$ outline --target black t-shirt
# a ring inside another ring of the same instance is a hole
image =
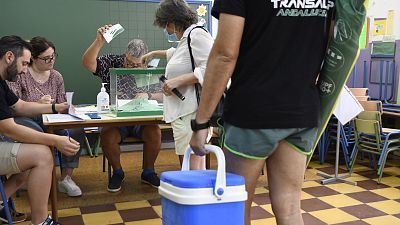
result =
[[[10,106],[14,105],[19,99],[9,88],[7,84],[4,80],[0,79],[0,120],[8,119],[13,117],[12,113],[10,109]]]
[[[318,125],[319,115],[319,95],[316,82],[321,66],[326,48],[332,11],[334,6],[334,1],[328,0],[324,1],[314,0],[305,1],[295,0],[288,1],[280,0],[215,0],[212,15],[218,19],[221,12],[246,18],[238,58],[232,77],[232,83],[227,95],[224,110],[224,120],[233,125],[244,128],[264,129],[281,128],[295,128],[314,127]]]

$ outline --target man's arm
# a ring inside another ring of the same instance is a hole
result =
[[[208,60],[203,86],[203,90],[200,99],[200,103],[197,115],[196,116],[196,121],[200,124],[208,122],[221,97],[234,70],[238,56],[243,32],[245,19],[242,17],[221,13],[219,20],[219,30]],[[205,151],[204,146],[208,132],[207,128],[194,132],[190,141],[190,145],[196,155],[204,155]]]
[[[97,62],[96,60],[100,51],[103,46],[105,42],[103,35],[109,27],[113,26],[110,24],[111,25],[106,25],[97,29],[96,38],[94,41],[85,52],[82,58],[82,62],[85,68],[87,68],[90,72],[95,73],[97,68]]]
[[[0,120],[0,133],[10,138],[19,142],[25,143],[40,144],[50,146],[54,146],[67,156],[75,155],[79,148],[79,143],[72,139],[65,136],[61,136],[44,133],[39,132],[32,129],[15,123],[13,118],[7,118],[9,119]]]
[[[15,103],[15,104],[11,106],[11,108],[15,114],[15,115],[19,116],[28,117],[32,117],[48,113],[53,113],[52,104],[42,104],[35,102],[27,102],[20,99]],[[55,104],[55,108],[57,112],[64,112],[68,109],[69,105],[65,102],[66,103]]]

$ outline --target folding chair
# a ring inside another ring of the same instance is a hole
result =
[[[378,165],[378,169],[377,173],[379,176],[377,182],[380,184],[387,157],[390,152],[400,150],[400,130],[390,129],[383,129],[381,125],[380,118],[380,113],[375,111],[364,111],[355,120],[355,124],[356,142],[355,147],[352,154],[350,168],[350,175],[352,172],[354,167],[358,152],[361,151],[370,153],[379,156]]]
[[[6,215],[7,221],[3,221],[1,222],[6,222],[10,225],[14,224],[13,223],[11,213],[9,206],[7,202],[7,198],[5,192],[3,184],[3,176],[1,176],[0,181],[0,189],[1,197],[3,201],[4,208]]]

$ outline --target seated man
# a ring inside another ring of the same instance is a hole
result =
[[[132,136],[143,140],[143,171],[141,175],[142,182],[149,184],[154,187],[159,187],[160,181],[154,170],[154,164],[160,150],[161,142],[161,132],[158,125],[148,125],[144,126],[138,126],[116,127],[104,128],[101,132],[101,145],[103,152],[109,161],[113,169],[113,173],[108,185],[108,192],[116,192],[120,191],[122,183],[124,179],[124,173],[120,161],[120,148],[119,144],[128,136]],[[98,55],[105,42],[103,34],[111,25],[106,25],[97,30],[96,38],[84,54],[82,60],[85,67],[96,76],[100,77],[103,83],[107,83],[105,86],[109,94],[109,87],[110,77],[109,68],[135,68],[142,67],[140,57],[148,52],[148,48],[142,40],[136,39],[130,41],[124,54],[120,55],[109,54],[98,57]],[[124,91],[122,98],[130,99],[135,98],[145,98],[160,101],[162,101],[161,85],[159,84],[138,88],[132,76],[127,75],[118,80],[119,84],[123,84],[127,91]]]
[[[52,180],[53,160],[52,152],[47,145],[55,146],[64,154],[70,156],[76,154],[80,147],[78,142],[67,137],[42,133],[18,124],[14,122],[13,115],[20,116],[31,117],[46,113],[53,113],[52,104],[40,104],[33,102],[26,102],[19,99],[15,95],[9,88],[4,80],[12,81],[17,74],[25,73],[31,57],[30,46],[26,41],[16,36],[4,36],[0,40],[0,134],[6,136],[22,143],[0,142],[0,175],[13,174],[5,183],[4,185],[7,198],[13,194],[23,184],[27,182],[28,192],[31,209],[31,223],[35,225],[59,225],[48,216],[48,199]],[[68,104],[64,103],[55,105],[56,112],[64,112],[69,108]],[[2,202],[0,208],[2,209],[7,200],[1,199]]]

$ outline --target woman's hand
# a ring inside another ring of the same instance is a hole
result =
[[[135,98],[136,99],[149,99],[149,95],[146,93],[136,93]]]
[[[150,52],[146,54],[141,57],[141,61],[142,65],[147,67],[147,65],[153,57],[153,52]]]
[[[58,113],[67,113],[70,106],[69,105],[67,102],[63,102],[65,103],[55,104],[55,108]]]
[[[181,78],[180,80],[179,77],[175,78],[166,80],[165,81],[163,84],[163,92],[168,94],[168,96],[173,94],[172,90],[181,86],[182,84]]]
[[[45,95],[41,97],[37,102],[43,104],[50,104],[55,100],[53,99],[52,99],[50,95]]]

